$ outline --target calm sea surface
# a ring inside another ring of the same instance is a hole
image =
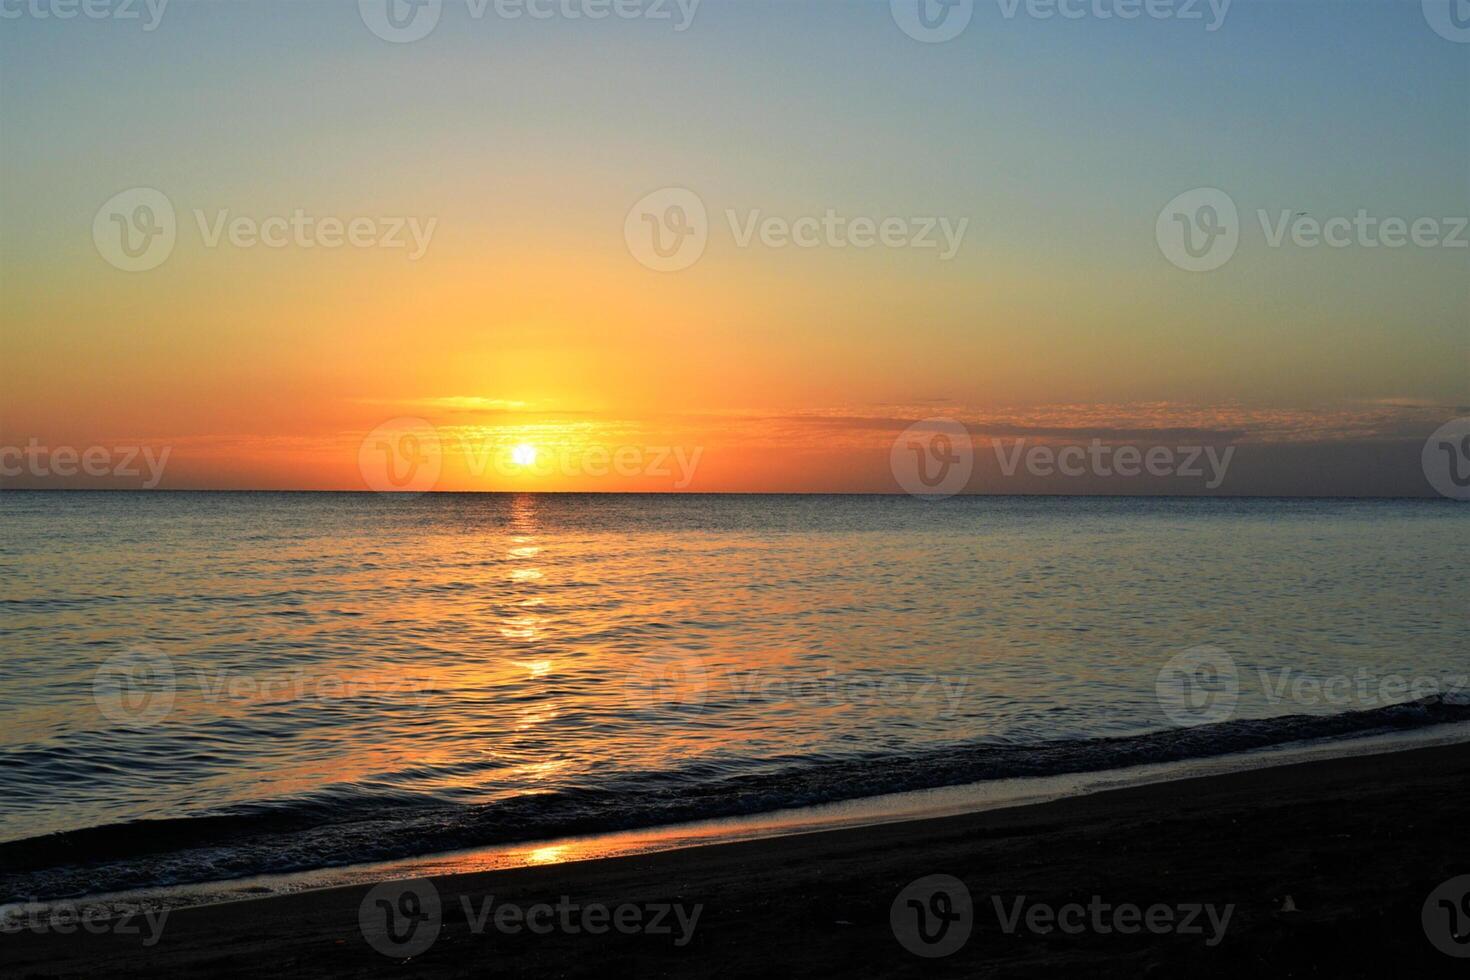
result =
[[[252,494],[0,493],[0,901],[338,864],[491,843],[741,813],[999,776],[1081,770],[1461,718],[1470,655],[1469,508],[1449,502],[1236,501],[1187,499],[955,498],[935,504],[905,497]],[[1160,697],[1181,664],[1202,667],[1186,697]]]

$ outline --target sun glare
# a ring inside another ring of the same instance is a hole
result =
[[[515,464],[521,466],[531,466],[535,464],[537,457],[537,450],[534,446],[527,444],[516,445],[512,450],[512,459]]]

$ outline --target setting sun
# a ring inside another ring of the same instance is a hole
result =
[[[1110,977],[1470,975],[1470,351],[1470,0],[0,0],[0,931],[0,977],[390,980],[495,972],[523,978],[714,975]]]

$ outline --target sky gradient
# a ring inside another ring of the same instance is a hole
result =
[[[0,29],[0,446],[169,446],[165,487],[364,489],[363,439],[394,419],[425,419],[442,442],[437,489],[896,490],[888,448],[914,419],[955,418],[978,439],[1240,445],[1242,461],[1225,493],[1420,493],[1419,448],[1430,431],[1470,406],[1470,247],[1272,246],[1259,215],[1449,221],[1470,214],[1470,46],[1438,35],[1417,2],[1235,2],[1215,31],[1204,21],[1039,18],[982,1],[958,38],[925,44],[900,30],[887,2],[701,2],[685,31],[672,20],[478,17],[452,0],[427,38],[394,44],[373,34],[355,2],[171,2],[152,31],[137,21],[6,17]],[[756,215],[790,221],[832,211],[844,217],[965,220],[953,258],[928,248],[740,245],[739,227]],[[433,222],[420,257],[407,248],[208,244],[219,215],[258,222],[300,211],[313,219]],[[692,190],[707,210],[707,248],[687,269],[659,273],[640,263],[623,232],[635,201],[665,187]],[[1221,188],[1239,209],[1239,247],[1211,272],[1178,269],[1155,236],[1161,208],[1191,188]],[[150,271],[116,269],[93,242],[94,218],[112,196],[138,186],[162,192],[177,213],[177,243]],[[589,476],[586,453],[677,448],[701,455],[689,482],[637,469]],[[1108,492],[1109,485],[1035,483],[987,477],[982,490]],[[20,475],[4,486],[119,485],[117,480]],[[538,465],[514,465],[515,446],[534,446]]]

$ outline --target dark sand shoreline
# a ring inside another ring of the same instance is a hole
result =
[[[1436,950],[1425,934],[1420,912],[1430,891],[1450,877],[1470,873],[1470,846],[1462,816],[1470,810],[1470,743],[1177,780],[974,814],[708,846],[627,857],[434,878],[442,904],[442,927],[431,947],[408,960],[381,955],[364,940],[357,917],[368,889],[358,886],[172,911],[155,946],[142,946],[152,930],[139,919],[136,933],[0,935],[0,974],[9,977],[174,976],[452,976],[977,975],[993,976],[1238,974],[1364,976],[1461,974],[1466,964]],[[1030,905],[1081,903],[1234,907],[1223,939],[1209,947],[1210,925],[1191,935],[1001,931],[992,902],[996,896],[1010,909],[1021,895]],[[675,945],[682,931],[671,913],[669,934],[497,931],[493,922],[476,935],[463,908],[483,909],[486,896],[525,908],[567,897],[576,905],[703,906],[688,944]],[[922,959],[901,947],[889,923],[890,904],[910,881],[931,874],[950,874],[966,883],[975,903],[975,930],[963,948],[942,959]],[[1282,911],[1288,895],[1298,911]]]

